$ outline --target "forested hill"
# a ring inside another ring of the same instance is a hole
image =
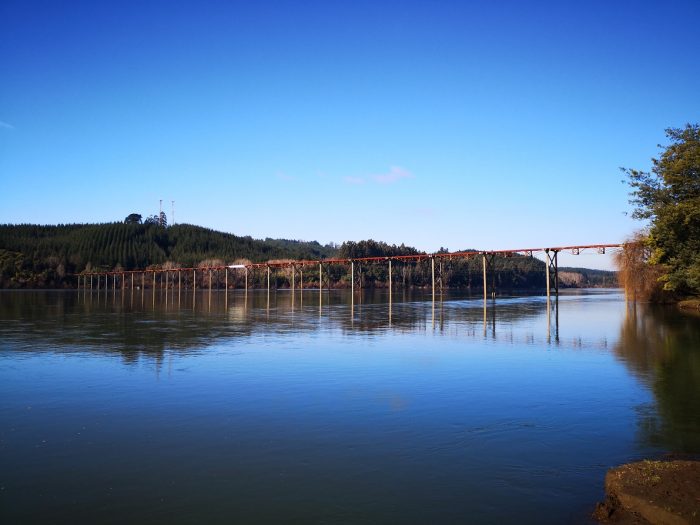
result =
[[[110,223],[106,224],[37,225],[0,225],[0,287],[31,287],[60,286],[65,276],[85,270],[140,269],[169,262],[178,266],[196,266],[205,260],[220,259],[230,262],[239,259],[258,262],[281,258],[308,259],[327,258],[335,253],[335,247],[312,242],[277,239],[260,240],[216,231],[195,225],[181,224],[165,227],[152,223]]]
[[[559,278],[560,286],[565,287],[585,288],[586,287],[617,287],[618,283],[617,272],[611,271],[581,268],[559,267]]]
[[[269,239],[262,240],[220,232],[198,226],[183,224],[168,226],[158,223],[157,217],[141,224],[139,215],[133,215],[123,223],[58,225],[54,226],[30,225],[0,225],[0,288],[23,288],[62,287],[75,285],[71,275],[87,270],[102,271],[144,269],[148,268],[213,266],[241,262],[263,262],[278,259],[307,259],[381,257],[423,253],[412,247],[369,240],[345,242],[340,246],[293,240]],[[496,257],[494,264],[496,285],[499,290],[542,289],[545,285],[544,262],[532,257]],[[482,264],[480,256],[468,259],[445,260],[436,265],[436,277],[445,287],[479,289],[482,285]],[[415,264],[395,264],[394,281],[410,286],[428,286],[431,281],[430,263],[425,261]],[[610,272],[603,276],[591,270],[573,269],[570,274],[564,273],[563,286],[580,286],[613,285]],[[383,286],[389,281],[387,264],[367,264],[361,269],[364,286]],[[335,286],[349,285],[346,266],[340,265],[327,269]],[[282,272],[275,272],[275,285],[283,287],[290,285],[290,277]]]

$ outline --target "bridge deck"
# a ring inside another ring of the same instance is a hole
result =
[[[480,250],[456,252],[444,252],[401,255],[348,258],[333,258],[313,260],[308,259],[253,263],[238,265],[228,265],[197,267],[182,267],[162,269],[115,270],[83,272],[78,276],[105,275],[119,275],[149,272],[166,272],[208,270],[219,270],[235,268],[255,269],[270,268],[274,269],[335,264],[349,265],[353,263],[366,263],[396,261],[405,262],[418,262],[433,259],[439,260],[466,259],[481,256],[500,256],[504,257],[523,256],[531,256],[538,252],[555,254],[567,251],[577,255],[585,250],[594,249],[603,254],[606,249],[622,248],[623,244],[599,244],[535,248],[496,250]]]

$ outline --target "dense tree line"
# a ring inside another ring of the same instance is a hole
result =
[[[618,277],[616,272],[612,271],[582,268],[568,267],[559,267],[559,275],[560,287],[574,287],[578,288],[585,287],[614,287],[618,286]]]
[[[688,124],[683,128],[671,128],[666,130],[666,135],[671,143],[662,149],[659,159],[653,158],[651,172],[632,169],[624,169],[631,187],[631,202],[635,207],[632,217],[648,221],[648,228],[634,244],[641,242],[646,250],[630,246],[620,259],[622,273],[628,276],[627,287],[640,288],[642,283],[635,283],[635,278],[641,272],[629,271],[627,267],[637,267],[640,263],[634,256],[643,257],[643,263],[655,268],[658,273],[658,282],[664,291],[680,296],[700,294],[700,124]],[[654,291],[650,290],[646,295],[654,297]]]
[[[496,257],[493,262],[495,285],[500,290],[531,289],[543,288],[545,284],[545,264],[537,258],[522,256]],[[474,251],[474,258],[457,258],[450,260],[440,258],[436,260],[436,279],[442,286],[452,288],[483,288],[483,272],[481,255]],[[424,253],[404,245],[397,246],[371,240],[356,242],[347,242],[342,244],[338,251],[338,258],[383,257]],[[430,286],[432,279],[431,261],[416,262],[393,262],[393,282],[414,286]],[[363,284],[371,287],[385,285],[388,281],[388,263],[370,263],[361,268]],[[447,249],[441,249],[437,253],[447,253]],[[489,272],[489,287],[491,284],[491,276]]]
[[[166,227],[154,220],[141,222],[141,215],[131,214],[121,223],[43,226],[37,225],[0,225],[0,287],[52,287],[73,286],[71,275],[86,271],[130,270],[152,268],[218,266],[239,261],[264,262],[273,260],[384,257],[422,254],[418,249],[403,245],[392,245],[372,240],[346,242],[339,246],[283,239],[256,239],[224,233],[197,226],[182,224]],[[496,257],[493,262],[495,284],[498,290],[540,289],[545,286],[544,262],[532,257],[516,256],[512,257]],[[438,285],[449,288],[482,288],[483,279],[481,254],[474,252],[474,258],[436,259],[436,278]],[[396,285],[430,287],[432,278],[430,261],[405,262],[393,261],[392,278]],[[386,286],[389,279],[388,264],[384,261],[373,263],[356,263],[358,285],[369,288]],[[351,286],[348,265],[324,265],[324,285],[338,287]],[[277,287],[291,287],[291,270],[279,269],[272,272],[273,285]],[[304,271],[305,286],[318,286],[318,269],[307,267]],[[569,285],[587,286],[601,284],[589,278],[595,272],[587,270],[585,275]],[[251,285],[266,285],[266,272],[254,272],[249,276]],[[240,286],[241,275],[235,274],[230,282]]]
[[[179,266],[195,266],[203,260],[216,258],[232,261],[238,259],[260,262],[276,258],[324,258],[334,254],[334,247],[321,245],[317,242],[271,239],[260,240],[223,233],[197,226],[183,224],[167,227],[151,222],[141,224],[133,220],[125,223],[54,225],[0,225],[0,287],[62,287],[68,275],[88,270],[139,269],[161,265],[169,261]]]

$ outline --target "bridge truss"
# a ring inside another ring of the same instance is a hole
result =
[[[594,250],[600,254],[605,254],[607,250],[622,248],[624,244],[593,244],[585,245],[499,250],[425,253],[402,255],[349,258],[331,258],[319,260],[289,260],[216,266],[112,271],[90,271],[77,274],[78,289],[99,289],[104,277],[104,288],[108,289],[112,279],[112,290],[117,290],[118,282],[122,290],[139,286],[143,290],[147,284],[154,288],[183,287],[183,276],[185,276],[184,289],[196,289],[198,272],[205,285],[208,276],[208,289],[212,290],[212,273],[216,272],[218,286],[220,272],[224,271],[224,287],[228,290],[229,272],[243,271],[245,275],[245,289],[249,288],[249,276],[252,272],[265,270],[267,289],[271,288],[271,271],[280,269],[289,270],[292,291],[296,289],[296,279],[299,275],[299,289],[303,289],[304,269],[311,267],[306,275],[318,269],[319,289],[324,289],[324,282],[330,289],[331,281],[329,268],[332,264],[349,266],[352,291],[361,286],[362,265],[386,263],[389,268],[389,294],[393,287],[392,262],[415,263],[430,261],[433,301],[436,291],[436,277],[435,266],[437,261],[439,267],[438,286],[442,290],[442,266],[445,261],[482,258],[483,297],[495,296],[495,273],[494,262],[497,257],[533,256],[537,253],[543,253],[545,257],[546,287],[547,297],[558,294],[559,285],[558,272],[558,254],[565,251],[577,256],[587,250]]]

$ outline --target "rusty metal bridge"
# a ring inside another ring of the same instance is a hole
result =
[[[535,253],[543,253],[545,257],[546,291],[548,299],[552,293],[558,295],[559,286],[558,269],[558,253],[565,252],[578,255],[587,250],[593,250],[602,255],[608,250],[622,248],[624,244],[593,244],[585,245],[499,250],[425,253],[404,255],[346,258],[333,258],[318,260],[288,260],[216,266],[104,271],[88,271],[77,274],[77,289],[109,289],[111,280],[113,290],[130,288],[133,292],[135,285],[142,290],[149,286],[153,289],[162,288],[167,289],[172,288],[183,289],[183,275],[193,277],[184,283],[184,289],[196,291],[198,271],[201,279],[208,275],[208,290],[212,291],[212,273],[216,274],[218,287],[220,272],[224,271],[224,289],[229,290],[229,272],[244,272],[246,291],[249,287],[249,275],[253,272],[263,270],[267,273],[267,289],[269,294],[272,270],[286,269],[291,271],[291,290],[296,291],[296,279],[298,274],[300,291],[304,289],[303,272],[306,267],[318,267],[319,285],[317,289],[323,290],[324,266],[326,270],[328,289],[331,285],[328,269],[330,265],[349,265],[351,288],[354,293],[356,286],[361,286],[361,264],[388,264],[388,285],[390,300],[393,287],[392,276],[392,262],[412,263],[430,261],[431,271],[432,297],[434,302],[436,291],[436,261],[442,276],[442,261],[482,258],[483,295],[485,300],[489,295],[495,297],[495,274],[494,261],[496,257],[511,257],[522,256],[533,257]],[[360,265],[358,274],[355,269],[356,264]],[[442,278],[438,286],[442,287]]]

